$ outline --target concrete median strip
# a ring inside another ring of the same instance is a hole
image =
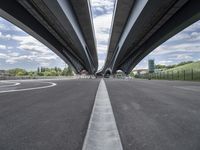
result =
[[[84,142],[82,150],[123,150],[120,138],[116,124],[112,108],[109,97],[104,80],[102,79],[100,82],[96,96],[95,101],[88,128]]]

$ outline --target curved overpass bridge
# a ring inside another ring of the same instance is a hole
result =
[[[111,74],[115,73],[117,70],[121,70],[127,74],[148,54],[168,39],[196,21],[200,19],[200,2],[196,0],[167,0],[163,1],[155,0],[117,0],[115,4],[115,8],[109,44],[108,52],[105,65],[99,73],[105,74],[106,71],[111,71]],[[97,72],[98,64],[96,46],[90,8],[90,4],[88,0],[59,0],[55,1],[45,0],[7,0],[0,3],[0,15],[21,28],[47,46],[62,58],[66,62],[73,67],[76,73],[80,73],[82,70],[86,70],[89,74],[93,74]]]
[[[96,72],[98,67],[98,61],[97,57],[96,44],[94,35],[92,19],[91,20],[90,4],[88,0],[29,0],[7,0],[0,2],[0,16],[1,16],[19,27],[37,39],[51,49],[67,63],[73,67],[76,73],[80,73],[83,69],[89,72],[88,73],[92,74]]]
[[[111,69],[113,74],[118,70],[122,70],[125,74],[129,74],[134,67],[147,55],[157,47],[170,38],[182,30],[200,19],[200,2],[196,0],[167,0],[163,1],[157,0],[117,0],[115,5],[114,18],[112,24],[112,29],[109,44],[108,52],[105,64],[103,68],[99,73],[106,74],[106,70]]]

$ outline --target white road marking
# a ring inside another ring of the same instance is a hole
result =
[[[112,108],[109,97],[104,80],[101,80],[101,81],[99,85],[94,104],[92,113],[90,119],[88,128],[84,142],[82,150],[123,150],[120,138],[116,124]]]
[[[51,85],[37,87],[30,88],[20,89],[9,90],[1,91],[0,92],[1,93],[15,92],[22,91],[27,91],[41,89],[49,88],[57,85],[56,83],[50,82],[39,82],[42,83],[47,83]]]
[[[17,82],[5,81],[0,81],[2,83],[14,83],[10,85],[0,85],[0,87],[7,87],[20,85],[22,83]]]

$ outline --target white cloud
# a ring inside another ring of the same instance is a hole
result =
[[[106,54],[107,52],[107,45],[99,44],[98,47],[98,53],[101,54]]]
[[[0,22],[0,30],[10,30],[10,28],[3,23]]]
[[[180,42],[184,40],[186,43],[186,41],[189,42],[199,41],[200,39],[200,32],[195,32],[197,31],[193,32],[188,32],[182,31],[182,32],[176,35],[170,39],[169,40],[168,42],[175,42],[180,41]]]
[[[21,44],[21,45],[17,47],[17,48],[29,51],[29,52],[33,52],[46,54],[47,53],[51,53],[51,51],[46,48],[47,47],[36,45],[37,44],[32,45],[26,44]]]
[[[1,34],[1,31],[0,33],[0,37],[2,37],[5,39],[6,39],[5,37],[9,38],[17,42],[17,48],[23,50],[24,50],[29,53],[25,55],[20,54],[22,53],[20,52],[12,52],[11,50],[5,51],[8,53],[6,54],[1,53],[0,55],[0,58],[5,60],[6,63],[13,64],[20,62],[27,62],[25,61],[31,62],[35,62],[39,64],[41,66],[47,66],[54,60],[58,59],[58,56],[55,54],[49,49],[44,45],[34,38],[28,35],[21,36],[17,35],[12,35],[6,36]],[[0,45],[0,49],[12,49],[15,47],[11,46],[6,47],[6,45]]]
[[[3,53],[0,53],[0,59],[6,59],[7,57],[7,55]]]
[[[15,47],[11,46],[8,46],[7,49],[13,49]]]
[[[109,0],[104,1],[100,0],[91,0],[92,8],[96,8],[95,9],[100,11],[104,13],[100,14],[95,14],[93,18],[94,25],[96,38],[97,40],[97,51],[99,56],[101,55],[105,55],[106,57],[108,46],[108,42],[110,31],[111,24],[112,18],[112,14],[114,3],[114,1],[113,0],[107,1]],[[102,68],[105,61],[105,58],[99,57],[99,69],[101,69]],[[94,11],[93,9],[93,13],[97,13]]]
[[[158,61],[157,64],[164,65],[168,65],[172,63],[174,61],[170,60],[161,60],[163,61]]]
[[[95,29],[98,33],[98,31],[102,32],[102,30],[105,31],[105,29],[109,29],[111,24],[112,18],[112,14],[105,14],[94,18],[94,21]]]
[[[4,45],[0,45],[0,49],[6,49],[6,46]]]
[[[93,14],[94,17],[104,14],[108,14],[113,12],[113,2],[114,4],[115,0],[90,0],[91,2]]]
[[[5,34],[7,35],[2,34],[2,32],[0,32],[0,39],[6,40],[10,40],[11,39],[11,35],[9,34]]]
[[[150,55],[154,55],[154,56],[167,54],[180,52],[185,53],[200,53],[200,43],[198,42],[194,43],[183,43],[171,45],[166,45],[164,44],[155,49]]]
[[[1,42],[0,47],[0,60],[2,65],[5,65],[4,68],[7,68],[7,65],[11,64],[13,66],[21,65],[28,69],[27,66],[26,62],[30,62],[30,68],[35,68],[32,66],[41,66],[52,67],[52,64],[59,65],[60,63],[61,67],[65,64],[54,52],[53,52],[47,47],[37,40],[31,36],[27,34],[22,30],[16,26],[11,23],[0,17],[0,38]]]
[[[14,52],[10,52],[9,55],[15,57],[20,56],[20,53]]]
[[[171,41],[174,41],[183,40],[190,39],[190,35],[187,33],[182,33],[178,34],[173,37],[172,37]],[[174,40],[172,40],[172,39],[173,39]]]
[[[24,32],[23,30],[22,30],[18,27],[14,25],[8,21],[4,19],[1,17],[0,18],[0,30],[3,31],[11,31]]]
[[[11,56],[10,54],[9,59],[6,59],[6,62],[10,64],[12,64],[16,63],[20,61],[24,62],[29,61],[30,62],[31,61],[31,57],[26,55],[16,56]]]
[[[90,0],[92,5],[92,7],[102,7],[111,8],[112,9],[114,1],[115,0]]]
[[[21,36],[13,35],[12,37],[12,41],[13,40],[17,41],[19,46],[17,48],[31,52],[33,52],[45,54],[52,54],[53,52],[48,48],[40,42],[31,36],[27,35],[25,36]]]
[[[182,60],[188,60],[189,58],[189,60],[193,58],[192,56],[184,54],[178,54],[176,57],[177,59]]]
[[[35,54],[21,55],[19,54],[21,53],[13,52],[8,52],[7,54],[3,53],[0,53],[0,59],[6,60],[5,61],[6,63],[13,64],[20,62],[35,62],[39,64],[41,66],[49,66],[49,64],[50,64],[52,60],[56,60],[57,58],[57,56],[55,55],[45,55],[45,56],[43,55],[39,56]]]
[[[145,62],[141,63],[140,63],[135,66],[134,69],[147,69],[148,68],[147,63],[143,63]]]
[[[172,57],[169,59],[173,60],[177,60],[184,61],[191,60],[193,57],[189,54],[181,53],[183,54],[173,54],[169,55]]]
[[[103,66],[105,62],[105,60],[100,60],[98,61],[99,65],[100,70]]]

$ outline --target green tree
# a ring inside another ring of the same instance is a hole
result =
[[[64,76],[67,76],[68,68],[65,67],[62,72],[63,77]]]
[[[35,72],[34,71],[30,71],[29,73],[28,71],[28,76],[32,76],[30,77],[35,76]]]
[[[163,69],[167,67],[165,65],[161,65],[157,64],[159,65],[155,65],[155,69]]]
[[[24,73],[20,71],[18,72],[17,72],[16,76],[24,76]]]
[[[14,68],[16,69],[12,69],[8,70],[9,74],[12,76],[23,76],[28,75],[28,72],[24,69],[18,68]]]
[[[132,70],[129,75],[132,77],[134,77],[135,76]]]
[[[37,74],[41,73],[40,72],[40,68],[38,66],[37,70]]]
[[[41,72],[45,72],[45,68],[43,67],[41,67]]]
[[[73,74],[71,66],[68,66],[68,76],[72,76]]]
[[[49,71],[45,71],[44,74],[44,76],[51,76],[51,72]]]

